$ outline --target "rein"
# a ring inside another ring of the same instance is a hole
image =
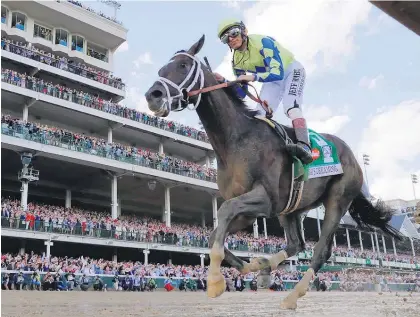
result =
[[[178,85],[168,79],[163,77],[159,77],[158,80],[163,86],[166,92],[167,98],[165,103],[167,107],[166,111],[170,112],[170,105],[173,100],[178,100],[178,108],[173,111],[180,111],[186,108],[192,110],[196,109],[201,100],[201,94],[232,86],[238,84],[242,84],[246,83],[255,90],[256,97],[247,90],[246,95],[255,102],[259,103],[265,111],[267,118],[273,118],[272,110],[268,105],[266,101],[262,101],[259,96],[256,89],[250,84],[246,82],[237,80],[235,81],[226,82],[207,87],[204,87],[204,74],[201,68],[201,63],[197,57],[184,52],[178,52],[173,57],[181,55],[187,56],[193,60],[193,65],[188,74],[181,84]],[[189,108],[188,105],[189,97],[195,96],[199,96],[193,108]],[[173,97],[170,93],[169,86],[177,90],[178,94]],[[212,72],[211,68],[206,57],[204,59],[210,72]],[[200,88],[196,90],[191,89],[198,83]],[[192,80],[188,87],[184,87],[190,79]]]
[[[195,90],[188,92],[188,97],[190,97],[209,92],[239,84],[247,83],[248,82],[240,81],[229,81],[231,82],[227,82],[207,87]],[[255,87],[248,83],[248,86],[253,88],[255,92],[256,96],[252,95],[248,90],[245,94],[252,100],[260,104],[266,113],[266,117],[268,118],[272,118],[273,114],[272,115],[272,110],[268,105],[266,101],[261,100]]]
[[[226,88],[232,86],[236,84],[246,83],[247,82],[235,81],[230,81],[232,82],[227,82],[200,89],[194,91],[190,91],[187,96],[194,96],[198,94],[203,93],[209,92],[223,88]],[[255,91],[256,97],[249,92],[250,91],[246,91],[246,95],[252,100],[255,102],[259,103],[265,111],[266,113],[266,117],[270,119],[273,115],[272,110],[269,106],[267,102],[261,100],[255,87],[248,83],[248,86],[252,87]],[[204,57],[204,60],[208,69],[212,72],[213,72],[211,67],[208,61],[207,57]]]

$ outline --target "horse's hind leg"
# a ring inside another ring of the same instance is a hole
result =
[[[226,289],[226,283],[224,278],[220,271],[221,263],[225,256],[224,247],[224,241],[229,232],[229,228],[232,227],[237,217],[241,216],[254,219],[259,216],[267,217],[271,210],[271,201],[265,189],[262,185],[256,185],[251,191],[242,195],[226,201],[223,203],[218,211],[218,220],[219,224],[215,231],[214,238],[214,242],[210,252],[210,262],[207,283],[207,293],[209,297],[216,297],[221,295]]]
[[[354,196],[344,190],[344,182],[338,182],[332,185],[325,204],[325,215],[320,237],[314,248],[314,253],[311,262],[311,266],[293,290],[281,303],[281,308],[286,309],[296,309],[298,299],[306,294],[310,282],[314,275],[329,258],[331,256],[333,236],[339,225],[340,220],[348,208]]]
[[[251,260],[250,263],[246,263],[241,273],[246,274],[249,272],[255,272],[260,270],[262,275],[269,275],[273,270],[277,269],[277,266],[287,259],[289,256],[293,256],[304,249],[304,243],[303,239],[301,235],[301,223],[300,218],[298,214],[291,214],[289,215],[285,215],[279,216],[280,223],[284,229],[287,238],[288,244],[285,249],[273,255],[268,258],[262,257],[256,258]]]

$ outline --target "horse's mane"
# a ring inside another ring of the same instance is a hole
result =
[[[238,110],[245,115],[249,117],[253,117],[262,113],[259,110],[255,109],[250,109],[246,103],[241,98],[240,99],[236,90],[239,86],[240,85],[234,85],[223,89],[227,94],[229,98],[234,104],[236,109]],[[184,53],[187,51],[183,50],[178,50],[174,55],[178,53]],[[202,63],[204,67],[208,67]]]
[[[237,89],[239,85],[236,85],[225,88],[224,90],[232,101],[237,109],[246,116],[253,117],[262,113],[259,110],[255,109],[250,109],[243,99],[240,98],[236,90]]]

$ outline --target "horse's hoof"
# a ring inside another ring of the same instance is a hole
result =
[[[280,305],[280,308],[284,310],[296,310],[297,308],[297,303],[296,301],[290,300],[284,299]]]
[[[257,278],[258,284],[259,284],[261,288],[268,289],[269,289],[271,282],[271,270],[270,268],[266,268],[262,270],[261,270]]]
[[[240,271],[241,274],[244,275],[245,275],[251,272],[255,272],[258,271],[259,267],[258,261],[255,259],[251,259],[249,263],[244,263],[243,267]]]
[[[208,276],[207,285],[207,293],[208,297],[213,298],[217,297],[224,293],[226,289],[226,282],[224,276],[220,273],[216,275],[210,275]]]
[[[245,275],[251,272],[256,272],[260,270],[264,270],[269,272],[263,274],[270,274],[271,272],[271,268],[269,260],[265,258],[259,257],[261,258],[255,258],[251,259],[249,263],[245,263],[242,270],[240,270],[241,274]]]

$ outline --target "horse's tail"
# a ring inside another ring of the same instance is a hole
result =
[[[353,201],[349,208],[349,212],[351,216],[356,222],[359,226],[369,231],[373,231],[374,227],[380,229],[385,233],[392,237],[402,240],[402,236],[400,232],[396,229],[392,227],[389,223],[393,215],[392,209],[385,205],[384,201],[378,200],[374,206],[368,196],[370,195],[365,193],[361,189],[361,191]]]

